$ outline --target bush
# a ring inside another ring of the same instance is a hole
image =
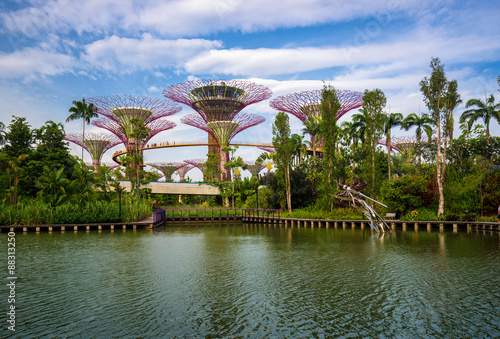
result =
[[[400,215],[404,215],[411,211],[424,207],[424,200],[428,200],[427,196],[429,191],[428,180],[422,176],[406,175],[398,178],[383,182],[380,193],[382,200],[388,207],[389,211],[397,212]]]
[[[127,196],[122,203],[122,216],[121,221],[119,216],[119,205],[117,201],[112,202],[100,201],[91,201],[87,202],[82,206],[73,205],[70,201],[56,207],[53,207],[39,199],[26,200],[14,208],[4,203],[0,205],[0,225],[25,225],[48,224],[99,223],[112,223],[122,221],[127,222],[138,221],[143,220],[151,216],[151,207],[148,201],[133,197]]]

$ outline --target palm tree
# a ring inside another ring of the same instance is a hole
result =
[[[320,138],[320,135],[322,131],[322,121],[320,117],[319,117],[314,116],[309,119],[303,122],[304,126],[303,130],[303,134],[309,134],[311,138],[311,142],[313,151],[313,157],[316,157],[316,151],[317,139]]]
[[[430,116],[426,113],[418,115],[414,113],[411,113],[405,118],[401,124],[401,127],[406,131],[413,127],[417,127],[415,132],[416,134],[417,140],[420,144],[422,136],[422,133],[425,132],[428,138],[428,141],[430,141],[432,136],[433,131],[432,127],[433,121]]]
[[[403,122],[403,115],[400,113],[390,113],[390,114],[386,116],[384,123],[384,132],[386,136],[386,141],[388,153],[388,174],[389,180],[391,177],[391,153],[392,149],[391,138],[391,131],[393,127],[400,126]]]
[[[83,132],[82,141],[85,140],[85,124],[90,124],[92,118],[98,117],[97,111],[97,107],[93,103],[87,104],[83,97],[82,101],[73,101],[72,103],[74,106],[68,109],[71,113],[65,121],[68,122],[74,120],[83,119]],[[84,155],[84,149],[82,146],[82,162]]]
[[[11,194],[10,201],[12,206],[17,206],[17,195],[19,176],[19,164],[29,156],[28,154],[22,154],[13,160],[9,161],[8,165],[7,172],[9,179],[9,184],[10,188],[8,189]]]
[[[268,176],[274,164],[274,155],[275,153],[264,152],[263,154],[262,152],[256,160],[255,163],[261,165],[265,165],[267,169],[267,174]]]
[[[500,103],[495,103],[495,98],[491,94],[489,98],[485,98],[485,103],[479,99],[472,99],[468,100],[466,104],[466,108],[473,106],[477,107],[470,109],[463,112],[460,118],[460,123],[467,122],[469,132],[471,128],[476,121],[481,118],[484,121],[486,129],[486,139],[489,140],[490,133],[489,132],[489,128],[490,122],[492,118],[496,119],[499,124],[500,122]]]
[[[0,145],[1,145],[5,144],[6,140],[5,124],[2,122],[0,122]]]
[[[355,113],[357,114],[353,114],[352,119],[353,124],[351,127],[354,132],[358,137],[361,142],[365,142],[365,136],[367,125],[367,118],[364,114],[360,113]]]
[[[454,80],[449,82],[448,87],[448,91],[445,96],[445,108],[449,116],[447,120],[447,130],[449,137],[450,147],[452,146],[454,125],[453,110],[462,102],[460,94],[458,94],[457,89],[457,82],[458,81]]]
[[[422,134],[424,131],[428,138],[428,142],[430,142],[432,135],[433,131],[432,126],[434,123],[431,117],[426,113],[418,115],[414,113],[411,113],[405,118],[401,124],[402,128],[407,131],[412,127],[416,127],[417,147],[421,147]],[[420,175],[421,169],[421,157],[419,152],[418,159],[418,172]]]
[[[293,152],[295,160],[295,166],[297,166],[304,158],[307,152],[306,146],[303,141],[303,136],[296,134],[292,134],[290,137],[290,141],[292,144]]]

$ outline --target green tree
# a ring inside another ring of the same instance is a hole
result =
[[[324,189],[330,208],[333,209],[333,200],[337,190],[336,183],[337,155],[337,142],[339,129],[337,127],[337,113],[341,106],[334,87],[324,85],[322,92],[322,98],[320,106],[320,111],[323,124],[322,134],[324,142],[323,147],[323,157]]]
[[[304,126],[303,130],[303,134],[309,134],[311,138],[311,145],[313,152],[313,157],[316,157],[317,148],[318,142],[319,141],[323,126],[321,118],[316,116],[312,116],[307,119],[307,120],[303,122]]]
[[[54,207],[60,204],[66,196],[66,189],[69,184],[69,180],[65,177],[63,172],[64,168],[60,168],[59,170],[51,170],[48,166],[44,166],[43,175],[37,180],[35,182],[36,187],[39,189],[38,196],[45,200]]]
[[[74,167],[72,175],[73,179],[71,183],[71,188],[73,195],[73,199],[77,204],[82,205],[87,201],[91,200],[95,192],[94,187],[96,183],[96,175],[91,169],[87,167],[83,161],[79,161]]]
[[[98,117],[97,111],[97,107],[92,103],[88,104],[85,102],[85,98],[82,98],[82,101],[76,101],[76,100],[71,103],[75,106],[71,106],[68,111],[72,113],[67,117],[66,122],[82,119],[83,121],[83,132],[82,137],[85,141],[85,125],[90,123],[92,118]],[[82,162],[84,155],[84,149],[82,146]]]
[[[132,143],[132,149],[128,150],[133,152],[127,155],[132,158],[132,162],[131,166],[135,171],[136,187],[136,191],[139,195],[140,179],[140,172],[142,167],[143,159],[143,155],[141,150],[140,152],[140,147],[143,143],[145,139],[149,136],[150,128],[145,125],[143,120],[138,118],[134,118],[130,120],[132,128],[129,141]]]
[[[26,117],[19,117],[13,116],[13,120],[9,126],[9,130],[5,135],[7,143],[2,150],[9,156],[17,158],[22,154],[26,154],[30,155],[32,153],[33,133],[30,125],[26,121]]]
[[[460,94],[456,91],[458,87],[456,79],[448,83],[448,90],[445,96],[445,112],[448,116],[446,119],[447,125],[446,127],[449,140],[449,145],[451,146],[453,142],[454,122],[453,112],[456,107],[462,102]]]
[[[401,125],[402,128],[407,131],[412,127],[416,127],[415,133],[416,135],[418,146],[416,147],[420,148],[422,140],[422,134],[425,133],[427,137],[428,142],[430,142],[432,137],[433,130],[432,125],[433,125],[433,121],[430,116],[426,113],[417,115],[416,113],[411,113],[404,119]],[[418,173],[421,174],[421,155],[419,150],[418,155]]]
[[[468,100],[466,104],[466,108],[474,107],[464,111],[460,118],[460,123],[467,123],[468,130],[470,130],[475,122],[480,119],[483,119],[485,125],[486,131],[486,138],[489,139],[490,135],[490,122],[493,118],[500,124],[500,103],[495,103],[495,98],[491,94],[489,98],[485,98],[484,102],[479,99],[472,99]]]
[[[399,126],[403,123],[403,115],[400,113],[391,113],[387,115],[386,115],[384,123],[384,132],[386,136],[386,140],[388,156],[388,178],[391,179],[391,161],[392,143],[391,132],[392,128]]]
[[[4,145],[6,142],[7,141],[5,129],[5,124],[2,122],[0,122],[0,145]]]
[[[9,161],[7,172],[9,178],[9,182],[10,204],[12,206],[17,206],[17,194],[18,190],[19,174],[20,170],[18,165],[30,155],[26,154],[22,154],[13,160]]]
[[[427,106],[430,112],[435,125],[436,125],[437,137],[436,177],[439,199],[437,216],[444,216],[444,187],[446,163],[446,148],[443,149],[442,145],[443,137],[446,138],[447,134],[446,128],[449,124],[448,120],[449,114],[443,114],[446,106],[446,95],[449,83],[447,80],[443,66],[438,58],[432,58],[430,65],[432,72],[430,78],[426,77],[420,82],[420,88]]]
[[[292,143],[290,141],[290,128],[288,115],[283,112],[279,112],[276,117],[272,127],[273,139],[273,144],[276,151],[275,158],[279,180],[281,187],[285,189],[285,196],[286,204],[289,214],[292,210],[290,176],[291,164],[293,153]]]
[[[113,180],[113,176],[114,172],[112,168],[105,166],[107,165],[101,164],[103,165],[98,166],[96,170],[96,180],[95,185],[99,190],[99,191],[103,193],[104,200],[107,200],[107,194],[110,184]]]
[[[373,197],[375,194],[375,158],[376,148],[383,132],[384,116],[385,116],[383,110],[386,105],[386,98],[384,93],[379,88],[371,91],[365,90],[363,98],[363,105],[360,111],[364,116],[365,126],[365,134],[371,159],[371,193]]]

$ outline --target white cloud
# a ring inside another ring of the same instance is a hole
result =
[[[47,76],[53,76],[60,75],[65,73],[72,72],[74,67],[77,62],[76,59],[69,55],[63,54],[53,51],[45,50],[38,47],[27,48],[11,53],[0,53],[0,77],[7,78],[22,78],[33,79],[36,75]]]
[[[399,41],[376,43],[351,47],[321,47],[273,49],[266,48],[252,49],[236,49],[212,50],[201,54],[186,62],[185,66],[186,72],[197,73],[218,73],[235,75],[262,76],[299,73],[337,67],[344,67],[365,65],[377,65],[377,67],[370,70],[373,74],[393,72],[427,64],[432,56],[439,56],[443,59],[457,62],[486,60],[491,61],[496,59],[500,49],[500,40],[491,40],[491,36],[484,37],[471,35],[452,38],[445,38],[438,35],[424,32],[408,36],[401,37]],[[391,63],[384,65],[376,64]]]
[[[199,39],[189,39],[165,40],[154,38],[150,33],[144,33],[140,39],[128,38],[124,38],[114,35],[104,39],[93,42],[85,47],[85,54],[82,58],[96,68],[100,70],[127,73],[140,69],[147,69],[159,67],[171,67],[175,66],[182,61],[208,49],[221,47],[222,43],[219,41],[215,41]]]
[[[252,32],[270,30],[278,28],[303,27],[317,24],[343,22],[356,18],[371,17],[374,21],[385,22],[403,10],[409,14],[417,12],[423,8],[431,6],[437,7],[440,2],[428,0],[384,1],[360,0],[347,2],[342,0],[312,0],[308,1],[294,0],[270,2],[266,0],[254,0],[250,1],[238,0],[194,0],[172,1],[146,0],[89,0],[76,2],[67,0],[50,0],[48,1],[32,2],[29,7],[14,11],[0,14],[1,21],[6,29],[13,32],[20,32],[29,36],[40,36],[47,32],[67,33],[72,32],[98,34],[105,32],[122,32],[153,31],[167,36],[204,35],[220,31],[233,30],[245,32]]]

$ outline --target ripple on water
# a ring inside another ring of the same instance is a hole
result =
[[[249,225],[171,229],[164,233],[132,232],[99,233],[35,234],[18,235],[18,325],[27,337],[155,337],[369,337],[500,337],[500,281],[498,235],[419,233],[392,233],[382,237],[361,230],[289,229]]]

